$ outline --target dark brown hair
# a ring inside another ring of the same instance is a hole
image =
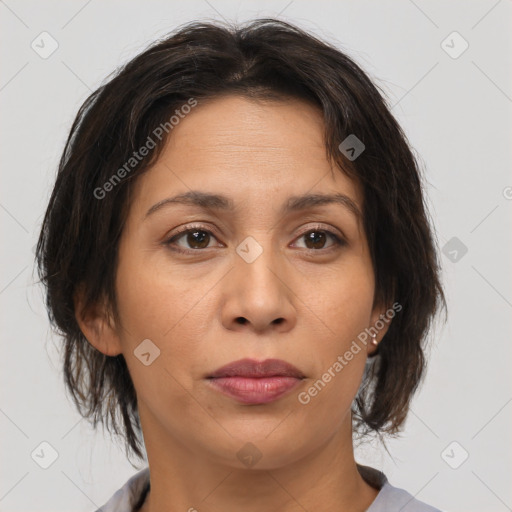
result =
[[[46,288],[46,303],[50,320],[63,339],[64,375],[67,388],[82,415],[125,437],[127,451],[143,457],[141,430],[134,387],[123,356],[106,356],[90,345],[80,329],[75,316],[74,296],[79,287],[84,293],[84,307],[101,302],[118,319],[115,284],[119,240],[127,214],[136,179],[155,162],[165,142],[167,131],[157,142],[156,147],[129,172],[117,172],[147,141],[149,136],[192,97],[199,102],[231,93],[262,100],[277,100],[293,97],[315,104],[324,115],[326,151],[343,172],[360,183],[364,191],[364,224],[375,272],[376,286],[375,300],[387,305],[397,301],[402,306],[366,369],[353,409],[354,432],[396,434],[406,417],[411,399],[424,374],[427,334],[441,304],[447,308],[440,283],[437,253],[424,199],[419,166],[403,132],[391,113],[384,95],[356,63],[339,49],[288,23],[272,19],[258,19],[240,27],[215,23],[192,22],[159,40],[118,70],[113,77],[89,96],[79,110],[66,143],[36,249],[39,276]],[[338,147],[352,133],[366,146],[363,152],[354,160]],[[108,188],[108,193],[98,192],[116,174],[123,177]]]

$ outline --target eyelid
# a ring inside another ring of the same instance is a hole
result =
[[[311,231],[324,231],[334,239],[334,245],[325,249],[303,249],[308,251],[321,253],[323,251],[327,251],[335,246],[342,246],[347,245],[347,240],[344,234],[337,228],[333,226],[317,222],[312,225],[306,227],[300,231],[298,235],[296,235],[293,241],[295,241]],[[199,231],[203,231],[213,236],[218,241],[216,230],[203,224],[191,224],[184,226],[170,236],[166,236],[163,242],[164,245],[171,246],[173,241],[190,232],[195,230]],[[186,254],[203,252],[209,248],[199,249],[173,248],[172,250]],[[224,246],[222,242],[219,243]]]
[[[335,234],[340,238],[345,240],[346,238],[342,231],[337,228],[333,226],[318,222],[313,222],[314,226],[310,226],[301,231],[299,235],[296,235],[299,237],[306,233],[307,233],[313,230],[319,230],[329,232]]]
[[[334,241],[334,244],[326,248],[316,250],[314,249],[309,249],[305,248],[304,251],[315,253],[324,254],[336,248],[341,248],[348,245],[347,239],[343,233],[338,229],[333,226],[323,224],[318,222],[314,225],[308,227],[303,230],[294,238],[294,242],[302,237],[306,234],[310,232],[318,231],[322,231],[326,233],[332,237]]]
[[[213,235],[218,241],[217,230],[204,224],[190,224],[184,226],[180,228],[170,236],[166,235],[163,241],[163,245],[170,245],[172,241],[187,233],[194,231],[194,230],[206,232]],[[198,251],[197,249],[193,251]]]

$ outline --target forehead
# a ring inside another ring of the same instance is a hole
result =
[[[319,109],[310,104],[295,98],[285,98],[278,100],[265,100],[248,98],[238,95],[223,96],[200,101],[198,107],[185,117],[173,133],[173,141],[178,145],[194,144],[194,139],[223,145],[231,142],[263,149],[293,148],[297,150],[300,142],[304,143],[306,139],[309,147],[323,148],[323,116]]]
[[[284,197],[308,193],[326,193],[341,192],[352,198],[356,204],[362,201],[361,192],[357,184],[338,169],[327,157],[324,136],[324,122],[321,110],[299,99],[263,101],[237,96],[225,96],[200,103],[174,126],[156,164],[138,180],[134,197],[138,209],[142,210],[171,193],[185,193],[191,190],[201,190],[233,196],[236,202],[257,201],[262,207],[271,200],[275,202],[274,209],[278,208]]]

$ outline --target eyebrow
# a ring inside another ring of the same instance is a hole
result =
[[[154,213],[169,205],[176,204],[180,204],[196,206],[206,210],[211,209],[221,211],[233,212],[237,209],[232,199],[226,196],[218,194],[214,194],[198,191],[189,191],[189,192],[181,194],[161,200],[150,208],[145,215],[145,220]],[[333,204],[338,204],[349,210],[358,220],[362,220],[362,214],[356,203],[349,197],[340,193],[333,194],[308,194],[290,197],[282,206],[280,212],[281,215],[304,210],[318,206]]]

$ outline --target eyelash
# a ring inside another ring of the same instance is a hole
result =
[[[215,238],[215,234],[204,226],[200,225],[194,225],[185,228],[163,242],[165,246],[167,246],[174,251],[185,254],[196,254],[199,252],[207,250],[209,248],[201,249],[186,249],[176,246],[171,245],[184,235],[196,231],[201,231],[207,233]],[[334,245],[325,249],[304,249],[309,253],[315,253],[326,252],[347,245],[346,241],[332,231],[321,226],[320,224],[305,231],[296,238],[299,239],[309,233],[320,231],[328,234],[334,241]]]

